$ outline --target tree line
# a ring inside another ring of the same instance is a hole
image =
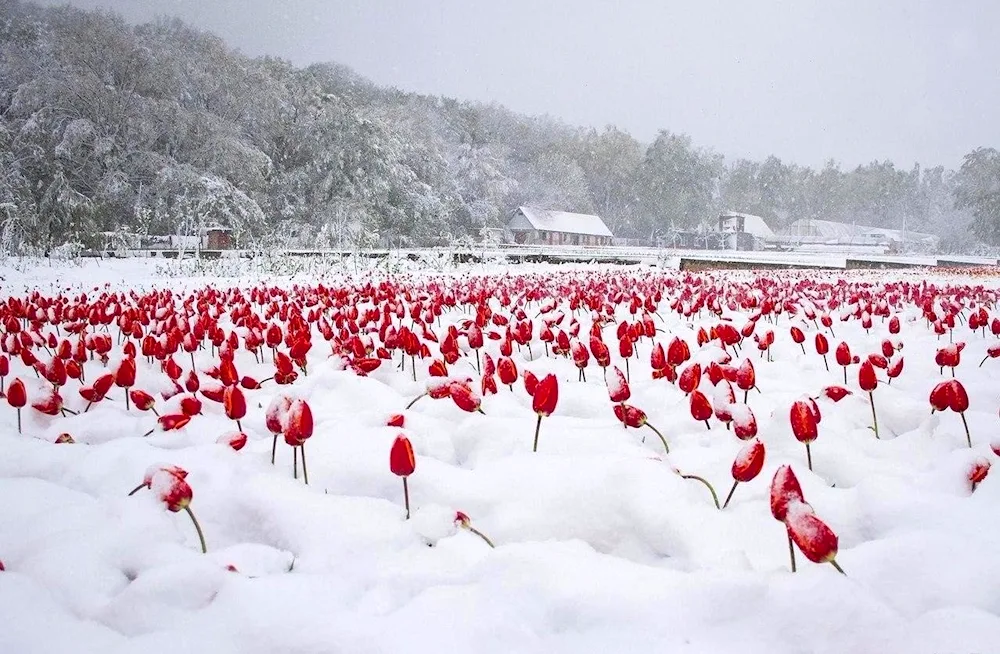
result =
[[[248,57],[228,47],[219,37],[170,18],[133,26],[114,13],[0,0],[0,246],[6,251],[44,250],[67,242],[98,248],[103,234],[194,234],[212,222],[232,227],[238,246],[264,248],[286,244],[340,247],[383,241],[401,245],[433,245],[462,238],[479,239],[484,229],[501,227],[514,207],[524,204],[602,215],[616,236],[650,242],[674,229],[693,229],[727,209],[762,215],[776,231],[797,218],[815,218],[939,234],[945,249],[971,249],[977,241],[1000,245],[1000,155],[990,148],[973,151],[958,172],[938,167],[899,169],[887,160],[845,170],[831,160],[820,171],[768,157],[765,161],[733,160],[693,143],[688,136],[663,130],[649,144],[612,125],[602,130],[570,126],[549,116],[524,116],[502,106],[408,93],[375,85],[344,66],[332,63],[298,67],[277,57]]]

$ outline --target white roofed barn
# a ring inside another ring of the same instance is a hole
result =
[[[613,235],[601,218],[594,215],[548,210],[521,206],[513,213],[507,227],[513,236],[514,242],[520,244],[575,245],[589,245],[600,246],[612,244]]]

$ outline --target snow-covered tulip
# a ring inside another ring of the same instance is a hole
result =
[[[490,547],[495,548],[493,541],[480,531],[471,525],[471,520],[468,515],[461,511],[457,511],[454,518],[454,522],[457,527],[464,529],[476,535]]]
[[[805,401],[800,400],[793,403],[790,410],[790,421],[793,434],[798,441],[804,443],[806,448],[808,465],[809,470],[812,470],[812,465],[810,444],[818,437],[818,421],[811,405]]]
[[[648,418],[644,411],[636,407],[624,404],[616,404],[613,408],[615,416],[622,422],[625,427],[638,428],[645,426],[650,428],[660,439],[665,449],[665,453],[669,455],[669,446],[663,434],[648,422]]]
[[[853,393],[850,390],[842,386],[833,385],[825,387],[822,391],[822,395],[836,403]]]
[[[402,434],[397,436],[392,445],[390,452],[390,469],[392,473],[403,478],[404,495],[404,499],[406,514],[406,520],[410,519],[410,505],[407,479],[415,470],[415,457],[412,445],[408,438]]]
[[[191,416],[183,414],[165,414],[158,417],[157,422],[157,426],[145,433],[144,436],[148,436],[154,433],[158,429],[165,432],[179,430],[185,427],[191,421]]]
[[[536,426],[533,445],[533,452],[537,452],[538,442],[541,422],[543,417],[548,417],[555,411],[558,399],[558,382],[556,377],[552,374],[548,374],[538,383],[532,395],[532,407],[537,416]]]
[[[54,442],[56,444],[74,444],[75,440],[71,434],[63,432],[58,435]]]
[[[772,515],[776,520],[784,523],[787,517],[790,504],[795,503],[803,503],[804,499],[800,485],[792,469],[787,465],[782,465],[777,470],[772,480],[770,491],[770,504]],[[792,572],[797,571],[791,534],[787,533]]]
[[[688,366],[679,374],[678,381],[678,387],[686,394],[691,394],[698,386],[700,382],[702,374],[702,369],[700,364],[696,362]]]
[[[27,394],[25,386],[23,382],[20,378],[15,378],[6,391],[6,400],[9,406],[15,409],[17,413],[18,432],[22,433],[21,409],[27,404]]]
[[[835,559],[838,552],[838,539],[835,533],[821,520],[816,516],[809,505],[802,502],[794,502],[789,507],[785,522],[789,537],[808,559],[815,563],[830,563],[842,574],[846,574]]]
[[[763,443],[757,439],[753,439],[746,444],[737,455],[731,467],[731,474],[734,479],[734,483],[723,504],[723,510],[728,506],[739,483],[746,483],[756,478],[762,470],[765,457],[765,449]]]
[[[293,400],[287,395],[280,394],[273,397],[266,410],[265,415],[265,424],[268,429],[273,434],[271,464],[275,465],[277,438],[284,433],[284,424],[285,418]]]
[[[304,483],[308,485],[308,475],[304,447],[305,443],[313,434],[314,423],[310,406],[305,400],[295,399],[290,404],[282,421],[284,441],[293,448],[293,475],[297,480],[298,462],[298,454],[301,450]]]
[[[992,358],[1000,358],[1000,344],[996,344],[988,347],[986,356],[984,357],[978,367],[982,367],[986,360]]]
[[[150,488],[159,500],[164,503],[167,509],[172,512],[186,511],[193,523],[197,532],[203,553],[208,553],[202,529],[190,508],[190,504],[193,497],[193,491],[184,478],[164,469],[159,469],[150,478]]]
[[[977,487],[986,477],[990,469],[991,465],[990,461],[983,457],[978,457],[973,463],[969,470],[968,479],[971,485],[971,491],[975,491]]]
[[[475,412],[484,413],[481,408],[481,397],[472,389],[470,385],[460,382],[455,382],[449,385],[449,394],[454,403],[462,410],[471,413]]]
[[[391,414],[387,420],[386,425],[390,427],[403,428],[405,421],[405,416],[399,412],[395,414]]]
[[[586,382],[585,370],[589,362],[590,356],[590,352],[586,346],[582,341],[576,340],[570,345],[570,352],[575,366],[578,370],[578,381]]]
[[[736,381],[738,387],[744,391],[744,404],[747,403],[749,391],[752,389],[756,389],[760,392],[756,385],[755,369],[751,359],[747,357],[737,370]]]
[[[195,395],[191,395],[182,398],[179,405],[182,413],[188,416],[193,417],[202,413],[202,402]]]
[[[843,366],[844,378],[844,384],[847,385],[847,368],[854,362],[849,345],[845,342],[841,342],[837,347],[835,351],[835,357],[838,365]]]
[[[792,339],[795,343],[799,345],[804,355],[806,354],[804,346],[805,336],[803,332],[800,328],[796,326],[792,326],[790,329],[790,334]]]
[[[155,408],[155,398],[147,392],[140,389],[133,389],[128,393],[131,398],[131,400],[138,410],[143,411],[152,411],[155,415],[159,415]]]
[[[611,375],[606,381],[610,400],[615,403],[625,403],[630,397],[630,386],[625,376],[617,366],[613,366]]]
[[[757,433],[757,424],[755,416],[753,412],[748,405],[742,404],[738,404],[730,407],[734,434],[741,440],[745,441],[756,437]]]
[[[248,439],[247,434],[240,432],[230,432],[219,437],[216,442],[219,444],[225,445],[231,448],[235,451],[241,450],[246,444]]]

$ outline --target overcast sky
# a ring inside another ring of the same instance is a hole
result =
[[[888,158],[906,169],[913,164],[959,166],[963,155],[977,146],[1000,146],[1000,1],[941,2],[930,0],[685,0],[493,0],[73,0],[72,5],[113,8],[135,22],[166,13],[217,33],[247,54],[274,54],[301,64],[333,60],[347,65],[374,81],[412,91],[503,103],[516,111],[557,116],[570,123],[600,127],[613,123],[649,142],[660,128],[690,134],[697,144],[710,147],[730,158],[776,155],[787,161],[819,166],[832,157],[846,167]]]

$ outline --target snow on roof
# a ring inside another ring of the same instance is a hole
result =
[[[756,215],[730,211],[723,214],[723,217],[740,217],[744,219],[744,231],[751,234],[756,237],[761,238],[773,237],[775,235],[772,229],[766,223],[762,217]]]
[[[595,215],[581,214],[562,211],[557,211],[528,207],[519,207],[508,224],[508,228],[512,230],[524,230],[531,229],[546,231],[608,237],[613,237],[613,235],[601,218]]]
[[[882,228],[815,219],[800,219],[793,222],[783,230],[784,234],[791,236],[820,237],[830,239],[849,240],[866,236],[881,236],[895,240],[902,241],[937,240],[936,236],[925,233]]]

